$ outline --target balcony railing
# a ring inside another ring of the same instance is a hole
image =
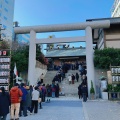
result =
[[[120,0],[115,0],[111,10],[111,15],[113,13],[116,7],[120,1]]]

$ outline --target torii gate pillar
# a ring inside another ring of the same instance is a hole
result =
[[[29,58],[28,71],[28,80],[30,83],[30,85],[35,85],[35,72],[36,58],[36,42],[35,44],[36,36],[36,32],[32,30],[30,32],[30,39],[29,52]]]
[[[95,79],[94,75],[95,77],[94,72],[94,66],[93,53],[94,53],[93,50],[92,35],[92,28],[89,26],[87,26],[85,30],[86,34],[85,38],[86,36],[86,60],[87,66],[86,64],[87,68],[87,75],[88,89],[88,94],[90,99],[90,93],[91,83],[91,79],[93,81],[93,85],[95,90],[95,82],[94,79]]]

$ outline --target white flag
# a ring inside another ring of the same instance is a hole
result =
[[[16,79],[18,76],[18,72],[17,71],[16,62],[14,68],[14,74],[16,75]]]

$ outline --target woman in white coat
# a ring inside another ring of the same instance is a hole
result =
[[[72,78],[72,77],[69,73],[68,78],[69,84],[71,84]]]

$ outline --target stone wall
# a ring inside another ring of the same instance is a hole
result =
[[[38,61],[36,61],[36,65],[35,74],[36,72],[35,78],[36,84],[40,79],[40,77],[43,72],[44,76],[46,75],[47,71],[47,67],[48,66],[44,65]]]
[[[35,72],[35,79],[34,80],[36,84],[39,79],[41,74],[43,73],[45,76],[47,72],[47,67],[48,66],[44,65],[38,61],[36,61]],[[28,72],[21,72],[20,75],[21,79],[22,77],[24,81],[21,81],[27,83],[28,83],[27,78],[28,80]]]

